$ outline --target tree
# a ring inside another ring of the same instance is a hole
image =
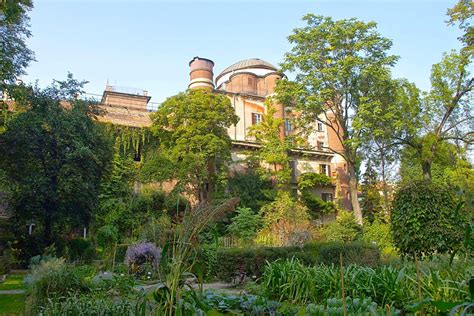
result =
[[[364,215],[370,222],[374,221],[376,216],[381,214],[382,208],[382,200],[381,196],[379,192],[377,174],[374,169],[370,160],[369,159],[366,165],[366,169],[363,175],[362,186],[361,184],[362,198],[361,205]]]
[[[33,87],[28,87],[26,111],[14,116],[7,124],[6,131],[0,135],[0,166],[7,174],[11,192],[10,205],[14,210],[14,215],[19,225],[30,219],[35,220],[38,226],[43,228],[44,240],[48,246],[53,240],[53,228],[57,228],[57,232],[62,232],[66,224],[87,225],[97,203],[101,177],[111,158],[112,148],[109,140],[100,126],[92,121],[89,103],[75,98],[86,82],[75,81],[70,73],[66,81],[55,81],[52,86],[44,90]],[[60,105],[65,96],[68,101],[68,106]]]
[[[25,40],[32,35],[28,29],[29,18],[27,14],[33,7],[32,0],[8,0],[0,2],[0,57],[0,91],[6,91],[8,86],[16,81],[19,76],[25,73],[24,71],[30,62],[34,60],[34,55],[32,51],[26,47]]]
[[[292,142],[290,137],[281,137],[280,132],[284,122],[282,118],[275,117],[276,109],[270,100],[265,100],[266,111],[260,124],[253,125],[249,128],[248,135],[255,138],[255,140],[260,146],[260,148],[250,153],[250,157],[257,162],[257,170],[267,179],[271,180],[279,186],[282,187],[289,184],[290,180],[291,171],[289,167],[289,152],[292,146]]]
[[[291,197],[290,193],[286,191],[279,191],[275,200],[274,201],[263,206],[260,211],[263,218],[263,227],[259,234],[261,238],[281,246],[286,246],[295,244],[295,239],[302,239],[306,241],[310,238],[309,234],[310,226],[308,210],[303,204]],[[296,243],[300,244],[299,240],[296,240]]]
[[[471,56],[474,52],[474,28],[472,25],[472,21],[474,14],[474,3],[469,0],[459,0],[457,4],[453,8],[449,9],[447,14],[451,18],[448,22],[449,25],[453,25],[459,22],[459,28],[465,33],[459,38],[464,45],[463,51],[467,54]]]
[[[157,137],[160,146],[157,154],[163,164],[172,167],[164,167],[168,172],[161,175],[159,181],[172,180],[178,180],[175,188],[193,193],[199,202],[208,202],[219,184],[219,180],[226,176],[227,167],[231,159],[230,151],[231,141],[226,129],[239,121],[229,100],[225,95],[217,94],[199,89],[190,90],[167,99],[152,116],[153,124],[151,128],[153,135]]]
[[[376,24],[372,22],[366,23],[353,19],[334,21],[330,18],[308,14],[302,19],[308,24],[304,27],[295,29],[288,39],[293,46],[290,52],[286,54],[282,65],[283,71],[296,72],[295,80],[291,81],[287,79],[280,80],[277,86],[277,96],[282,103],[295,106],[301,112],[300,119],[311,130],[317,121],[325,125],[336,134],[342,146],[342,150],[329,147],[333,152],[340,155],[346,160],[350,179],[350,195],[352,207],[358,222],[362,225],[362,215],[357,197],[358,185],[356,170],[358,163],[361,159],[360,151],[362,138],[362,131],[360,126],[354,126],[353,122],[358,120],[360,106],[369,105],[378,100],[364,97],[369,95],[373,85],[387,76],[388,68],[396,63],[397,57],[387,54],[391,46],[391,41],[381,36],[376,30]]]
[[[425,180],[412,182],[398,191],[395,197],[391,217],[391,227],[394,243],[402,255],[413,258],[429,257],[438,253],[452,253],[461,247],[464,240],[465,227],[469,222],[467,214],[460,203],[451,190],[446,186],[438,185]]]
[[[255,214],[250,208],[243,207],[236,210],[237,215],[233,216],[231,224],[227,228],[228,232],[233,235],[246,241],[251,240],[256,236],[257,230],[261,224],[261,217],[259,214]]]
[[[378,102],[368,102],[361,105],[359,111],[358,121],[354,123],[363,131],[362,136],[363,140],[362,144],[365,154],[366,162],[370,161],[371,167],[378,167],[382,187],[383,199],[385,212],[389,212],[390,207],[387,184],[390,172],[390,168],[398,157],[401,143],[395,137],[400,134],[402,130],[408,133],[414,133],[423,126],[423,118],[420,106],[420,93],[416,86],[404,79],[393,80],[388,75],[386,78],[375,83],[367,96]]]
[[[405,128],[400,136],[394,136],[397,140],[411,147],[416,151],[419,158],[424,179],[431,181],[432,175],[432,165],[445,151],[448,142],[471,144],[473,140],[472,126],[473,118],[471,114],[472,100],[472,92],[474,81],[469,72],[470,58],[464,53],[458,53],[453,51],[449,54],[445,54],[441,62],[432,66],[431,77],[431,89],[425,96],[419,110],[423,117],[423,123],[418,128],[414,128],[410,120],[401,125]]]

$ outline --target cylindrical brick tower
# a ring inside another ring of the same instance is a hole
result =
[[[189,89],[199,88],[214,89],[213,75],[213,71],[214,63],[212,60],[198,57],[194,57],[189,63],[190,69],[190,81],[188,87]]]

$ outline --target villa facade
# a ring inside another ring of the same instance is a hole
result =
[[[275,87],[278,80],[283,78],[284,74],[279,72],[277,67],[263,60],[255,58],[240,61],[226,68],[214,78],[214,62],[210,59],[195,57],[189,63],[190,71],[189,89],[200,88],[210,89],[216,93],[224,94],[229,98],[239,120],[236,125],[229,127],[228,132],[233,144],[232,150],[233,168],[234,172],[244,171],[244,165],[238,162],[243,160],[246,151],[258,148],[257,144],[248,133],[249,127],[262,121],[265,110],[265,100],[275,94]],[[292,171],[292,186],[295,191],[299,175],[306,172],[322,173],[332,178],[333,186],[314,189],[314,193],[319,195],[323,200],[328,201],[337,199],[343,208],[350,210],[351,206],[349,195],[349,180],[345,160],[337,153],[343,150],[338,135],[324,124],[315,122],[313,132],[308,135],[306,148],[296,148],[291,151],[290,167]],[[153,110],[147,91],[124,89],[107,85],[102,97],[100,104],[103,114],[98,117],[99,121],[128,126],[145,127],[151,125],[150,114]],[[284,120],[285,124],[281,128],[280,137],[285,137],[292,132],[293,128],[291,119],[294,115],[290,109],[286,109],[283,105],[273,103],[277,110],[275,116]]]

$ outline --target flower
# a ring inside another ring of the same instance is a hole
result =
[[[158,265],[161,257],[161,249],[157,247],[152,243],[148,242],[144,242],[146,243],[142,243],[131,245],[127,248],[125,259],[125,263],[129,266],[136,265],[142,265],[146,263],[150,263],[155,269]]]

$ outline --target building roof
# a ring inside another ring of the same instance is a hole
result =
[[[238,70],[246,69],[251,68],[261,68],[276,71],[279,69],[270,63],[258,58],[249,58],[251,59],[246,59],[233,64],[222,71],[216,78],[216,80],[217,80],[224,75],[231,72]]]

